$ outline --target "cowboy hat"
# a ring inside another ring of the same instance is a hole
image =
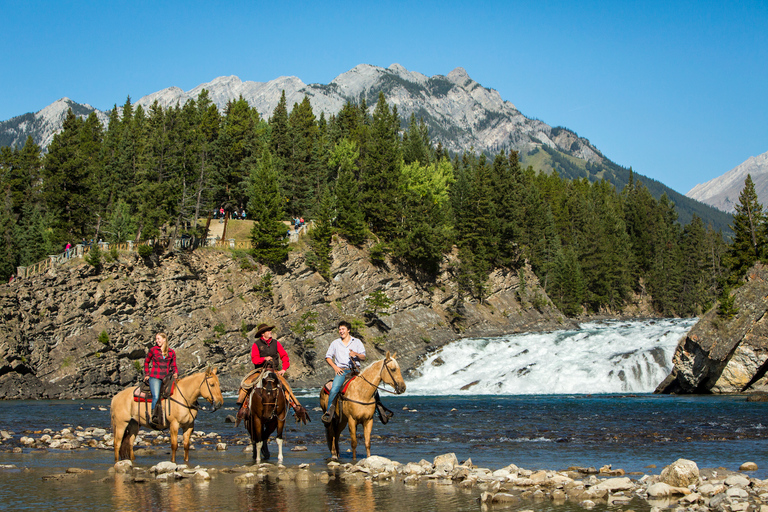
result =
[[[255,334],[255,337],[259,337],[264,333],[268,331],[272,331],[275,327],[273,324],[273,326],[269,326],[268,324],[263,323],[258,325],[257,330]]]

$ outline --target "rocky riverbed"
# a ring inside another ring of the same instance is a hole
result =
[[[500,468],[477,467],[470,459],[460,462],[454,452],[440,455],[430,460],[403,463],[379,456],[372,456],[356,462],[328,461],[325,466],[305,463],[294,466],[268,463],[219,467],[181,464],[165,461],[147,467],[141,464],[142,458],[166,452],[169,439],[165,432],[141,431],[136,444],[137,462],[121,461],[106,469],[72,467],[60,472],[45,472],[39,475],[43,483],[70,483],[75,486],[114,483],[138,485],[154,482],[171,483],[185,481],[195,485],[204,485],[213,479],[233,488],[264,485],[275,483],[315,487],[336,484],[355,486],[366,482],[391,483],[407,486],[450,486],[472,495],[474,499],[487,506],[535,507],[542,502],[588,508],[604,505],[629,509],[649,507],[653,510],[667,509],[701,511],[715,510],[725,512],[751,511],[768,512],[768,481],[750,477],[749,473],[758,469],[757,464],[747,461],[736,471],[720,468],[700,469],[694,461],[680,459],[656,472],[657,468],[649,467],[647,472],[626,473],[621,469],[572,466],[564,469],[534,470],[522,468],[512,463]],[[74,427],[57,430],[46,429],[35,434],[18,436],[8,431],[0,431],[0,451],[23,452],[43,458],[52,451],[94,449],[109,450],[108,458],[112,455],[112,434],[103,429]],[[193,443],[208,450],[250,452],[252,446],[239,440],[240,445],[224,442],[218,433],[197,431],[193,435]],[[0,486],[3,476],[26,470],[13,464],[0,464]],[[294,445],[293,451],[307,450],[305,446]]]

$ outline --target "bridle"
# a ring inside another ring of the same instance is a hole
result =
[[[361,372],[358,376],[365,382],[371,386],[376,390],[383,391],[392,394],[398,394],[397,392],[391,391],[381,387],[374,384],[364,377]],[[359,404],[360,405],[375,405],[377,402],[362,402],[348,398],[343,395],[338,396],[341,400]],[[394,360],[391,358],[384,360],[383,367],[386,368],[392,382],[395,383],[396,381],[393,375],[391,370],[388,366],[389,360]],[[383,368],[380,372],[380,377],[383,372]],[[384,382],[383,376],[381,381]]]
[[[265,378],[266,381],[275,383],[274,387],[276,388],[277,392],[275,396],[275,402],[262,402],[262,411],[265,406],[273,406],[271,415],[265,420],[262,417],[262,421],[270,421],[275,418],[279,421],[284,421],[287,415],[288,407],[284,408],[283,414],[282,418],[277,416],[276,412],[278,401],[279,394],[282,393],[284,402],[288,403],[287,402],[284,391],[278,383],[277,379],[272,377],[268,378]],[[261,386],[262,391],[267,389],[263,386]]]
[[[169,400],[174,402],[187,408],[190,410],[199,410],[200,407],[196,399],[192,404],[186,397],[185,397],[180,387],[177,384],[176,388],[184,400],[185,404],[175,399],[171,396]],[[206,385],[209,395],[212,398],[207,398],[201,394],[209,403],[214,404],[213,394],[208,380],[212,376],[206,374],[203,380]],[[201,382],[198,389],[202,389],[203,382]],[[213,409],[209,412],[213,412],[217,409]]]
[[[392,372],[388,365],[389,361],[394,359],[384,359],[383,368],[380,372],[380,376],[384,369],[386,369],[389,376],[392,382],[392,383],[397,383]],[[366,379],[361,373],[359,376],[364,381],[376,389],[382,391],[392,394],[397,394],[396,392],[388,390],[382,387],[375,385],[371,382]],[[382,376],[382,382],[386,383]],[[393,388],[396,387],[396,384],[393,384]]]

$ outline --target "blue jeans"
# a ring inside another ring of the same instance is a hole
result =
[[[335,375],[331,389],[329,393],[328,410],[330,412],[333,406],[333,402],[336,397],[340,392],[343,386],[346,377],[352,370],[348,368],[344,368],[342,374]]]
[[[152,395],[151,410],[150,414],[154,414],[155,406],[159,399],[160,390],[161,388],[162,380],[158,378],[150,377],[149,382],[150,390]]]

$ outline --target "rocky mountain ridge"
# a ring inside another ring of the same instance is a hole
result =
[[[741,164],[722,175],[702,184],[698,184],[686,194],[686,196],[729,213],[735,213],[735,206],[739,201],[739,196],[743,188],[747,175],[751,175],[759,201],[763,206],[768,205],[768,152],[751,157]]]
[[[217,365],[224,390],[235,391],[241,378],[251,369],[250,348],[255,327],[263,321],[278,326],[273,330],[292,358],[287,376],[295,387],[319,387],[330,375],[323,356],[331,341],[337,337],[336,325],[342,318],[351,321],[363,339],[371,362],[383,357],[387,350],[395,352],[406,375],[413,375],[421,356],[461,337],[498,335],[515,332],[573,327],[549,301],[533,273],[526,268],[522,285],[516,272],[494,272],[489,279],[489,296],[485,302],[460,301],[452,270],[456,255],[449,256],[437,281],[424,285],[391,262],[381,266],[371,264],[367,251],[338,241],[333,248],[332,280],[328,282],[306,266],[302,253],[293,251],[283,274],[276,274],[244,257],[234,258],[226,251],[206,249],[145,259],[128,252],[98,269],[79,261],[50,269],[47,273],[0,286],[0,399],[108,397],[137,381],[143,369],[143,360],[156,332],[166,332],[177,356],[182,375]],[[366,298],[380,289],[394,302],[385,312],[366,316]]]
[[[587,140],[568,128],[550,126],[539,120],[524,116],[512,102],[502,99],[496,90],[482,86],[471,78],[463,68],[458,67],[446,75],[427,76],[394,63],[387,68],[362,64],[336,77],[330,84],[306,84],[296,77],[282,77],[266,82],[241,81],[237,76],[222,76],[185,92],[177,87],[170,87],[140,98],[135,104],[148,108],[156,101],[164,107],[183,105],[188,99],[195,99],[203,89],[208,90],[211,99],[222,111],[227,103],[241,96],[265,118],[270,117],[284,90],[289,108],[308,97],[316,116],[336,114],[348,101],[358,104],[364,99],[372,113],[381,91],[389,104],[396,107],[402,120],[407,121],[412,113],[427,124],[432,142],[456,153],[469,152],[494,154],[503,149],[519,150],[521,164],[547,173],[555,171],[567,179],[607,180],[621,191],[629,181],[629,170],[612,162]],[[76,115],[85,116],[94,111],[106,126],[107,113],[63,98],[39,112],[22,115],[0,123],[0,146],[23,145],[28,136],[45,148],[62,126],[63,115],[70,106]],[[694,214],[709,224],[728,233],[730,217],[722,212],[686,197],[655,180],[635,173],[634,179],[641,181],[657,199],[664,193],[676,204],[681,224],[687,224]]]

